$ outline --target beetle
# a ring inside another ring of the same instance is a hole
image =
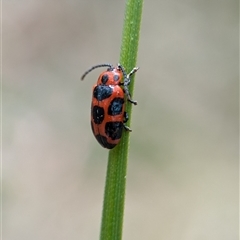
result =
[[[129,127],[124,124],[128,121],[128,116],[125,110],[125,96],[130,103],[137,105],[136,101],[132,100],[129,92],[128,87],[130,83],[130,77],[140,68],[135,67],[127,74],[122,65],[118,64],[115,68],[113,65],[106,63],[93,66],[82,75],[81,80],[83,80],[87,74],[97,68],[103,67],[107,67],[106,71],[102,72],[98,78],[97,83],[93,87],[92,95],[91,112],[91,125],[92,131],[95,137],[102,147],[109,149],[114,148],[119,142],[121,138],[123,127],[128,131],[132,131]]]

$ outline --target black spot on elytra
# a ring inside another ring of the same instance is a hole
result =
[[[97,106],[93,106],[92,109],[92,114],[93,120],[95,124],[101,124],[104,118],[104,109],[101,107]]]
[[[124,100],[123,98],[114,98],[111,102],[108,108],[108,114],[112,116],[118,115],[122,113],[123,108]]]
[[[116,145],[117,144],[112,144],[107,141],[107,138],[99,134],[95,136],[97,140],[100,144],[101,145],[105,148],[111,149],[115,147]]]
[[[95,87],[93,91],[93,97],[95,98],[99,101],[101,101],[111,96],[111,95],[113,91],[111,87],[103,85],[99,85]]]
[[[105,131],[106,135],[110,137],[113,140],[120,139],[122,134],[123,124],[122,122],[107,122],[105,126]]]

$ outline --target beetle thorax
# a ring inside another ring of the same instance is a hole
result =
[[[106,71],[104,72],[99,76],[97,84],[100,85],[119,85],[121,80],[122,80],[123,75],[121,71],[115,68],[109,71]]]

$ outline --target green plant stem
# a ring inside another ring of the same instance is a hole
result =
[[[109,151],[108,165],[105,188],[101,229],[100,240],[122,240],[122,232],[124,209],[126,178],[128,154],[129,142],[129,133],[124,130],[120,143],[113,149]],[[143,0],[127,0],[126,3],[125,15],[122,39],[122,43],[120,57],[120,62],[127,72],[128,72],[134,67],[136,63],[140,28]],[[128,126],[130,125],[131,115],[131,104],[127,102],[126,107],[129,117]],[[131,79],[131,83],[129,87],[130,93],[133,96],[134,75]]]

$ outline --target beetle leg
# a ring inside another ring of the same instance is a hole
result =
[[[126,131],[131,132],[133,131],[128,127],[129,126],[124,125],[123,125]]]
[[[135,67],[131,70],[129,74],[126,74],[126,73],[123,67],[119,64],[118,63],[118,68],[122,71],[124,79],[123,82],[124,83],[120,85],[123,85],[124,91],[127,96],[128,101],[135,105],[137,105],[137,101],[132,100],[131,97],[131,96],[128,89],[128,85],[129,85],[131,80],[130,79],[131,75],[133,75],[139,68],[140,67]]]
[[[130,79],[131,75],[132,75],[136,72],[138,71],[139,67],[135,67],[129,72],[131,73],[127,74],[127,78],[129,82],[128,85],[130,83]]]
[[[127,97],[128,101],[135,105],[137,105],[137,101],[132,100],[131,97],[130,93],[129,92],[128,87],[129,86],[125,85],[125,82],[123,86],[124,90],[124,91]]]
[[[129,119],[128,114],[127,112],[124,112],[124,119],[123,123],[126,123],[128,120]]]
[[[127,122],[129,118],[127,112],[124,112],[124,119],[123,123],[126,123]],[[124,127],[126,131],[132,132],[130,131],[132,131],[129,127],[124,124],[123,125]]]

